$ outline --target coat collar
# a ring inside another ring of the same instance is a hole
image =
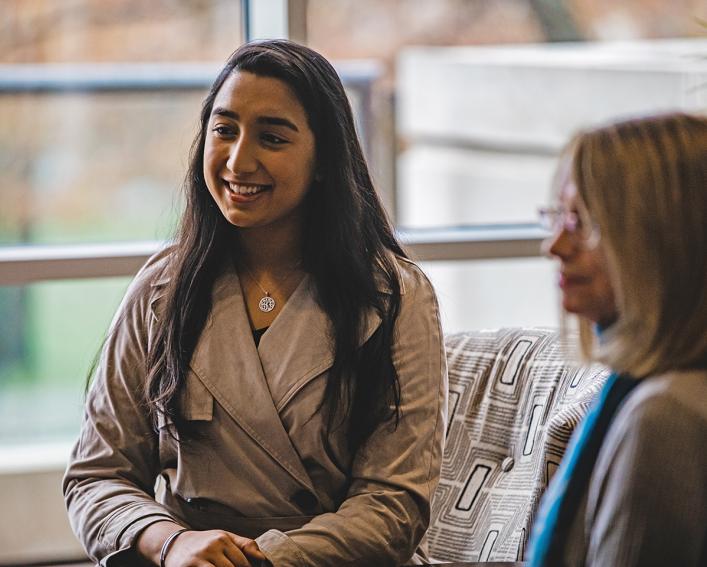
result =
[[[312,483],[282,422],[279,414],[304,386],[331,367],[334,357],[330,334],[330,321],[317,302],[315,285],[309,276],[305,276],[262,338],[257,349],[253,340],[239,279],[232,262],[224,261],[213,288],[211,311],[192,357],[191,368],[232,419],[266,452],[304,486],[312,490]],[[368,316],[362,344],[373,334],[380,324],[380,317],[372,311]],[[151,283],[153,287],[160,288],[170,281],[164,272]],[[155,303],[162,296],[161,289],[156,289],[152,301],[154,315],[158,313]],[[380,285],[381,292],[391,292]],[[317,408],[302,408],[313,412]]]

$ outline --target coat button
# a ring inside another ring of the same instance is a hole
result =
[[[501,464],[501,468],[503,472],[508,472],[513,468],[514,464],[514,459],[510,456],[505,458]]]
[[[292,497],[291,496],[291,501],[305,511],[312,511],[316,509],[318,503],[318,499],[310,491],[302,489],[294,493]]]

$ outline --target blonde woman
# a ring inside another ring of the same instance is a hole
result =
[[[579,134],[568,147],[561,169],[557,207],[541,212],[553,234],[546,244],[548,252],[559,261],[563,309],[594,326],[593,338],[584,333],[583,349],[590,358],[599,359],[614,370],[596,404],[576,432],[561,466],[548,489],[533,529],[529,550],[531,566],[707,566],[707,365],[707,119],[680,113],[621,122]]]

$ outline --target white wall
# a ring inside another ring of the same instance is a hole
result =
[[[0,563],[22,562],[81,558],[83,554],[81,547],[71,532],[64,506],[61,490],[61,482],[70,447],[69,443],[58,444],[0,448],[0,501],[2,505],[0,516]]]

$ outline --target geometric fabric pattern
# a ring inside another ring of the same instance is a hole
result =
[[[443,561],[522,561],[531,524],[543,492],[559,464],[573,430],[585,414],[609,375],[602,366],[574,366],[566,362],[568,345],[557,330],[534,328],[512,328],[489,331],[476,331],[450,335],[445,338],[449,376],[449,421],[440,481],[432,502],[432,515],[427,537],[430,557]]]

